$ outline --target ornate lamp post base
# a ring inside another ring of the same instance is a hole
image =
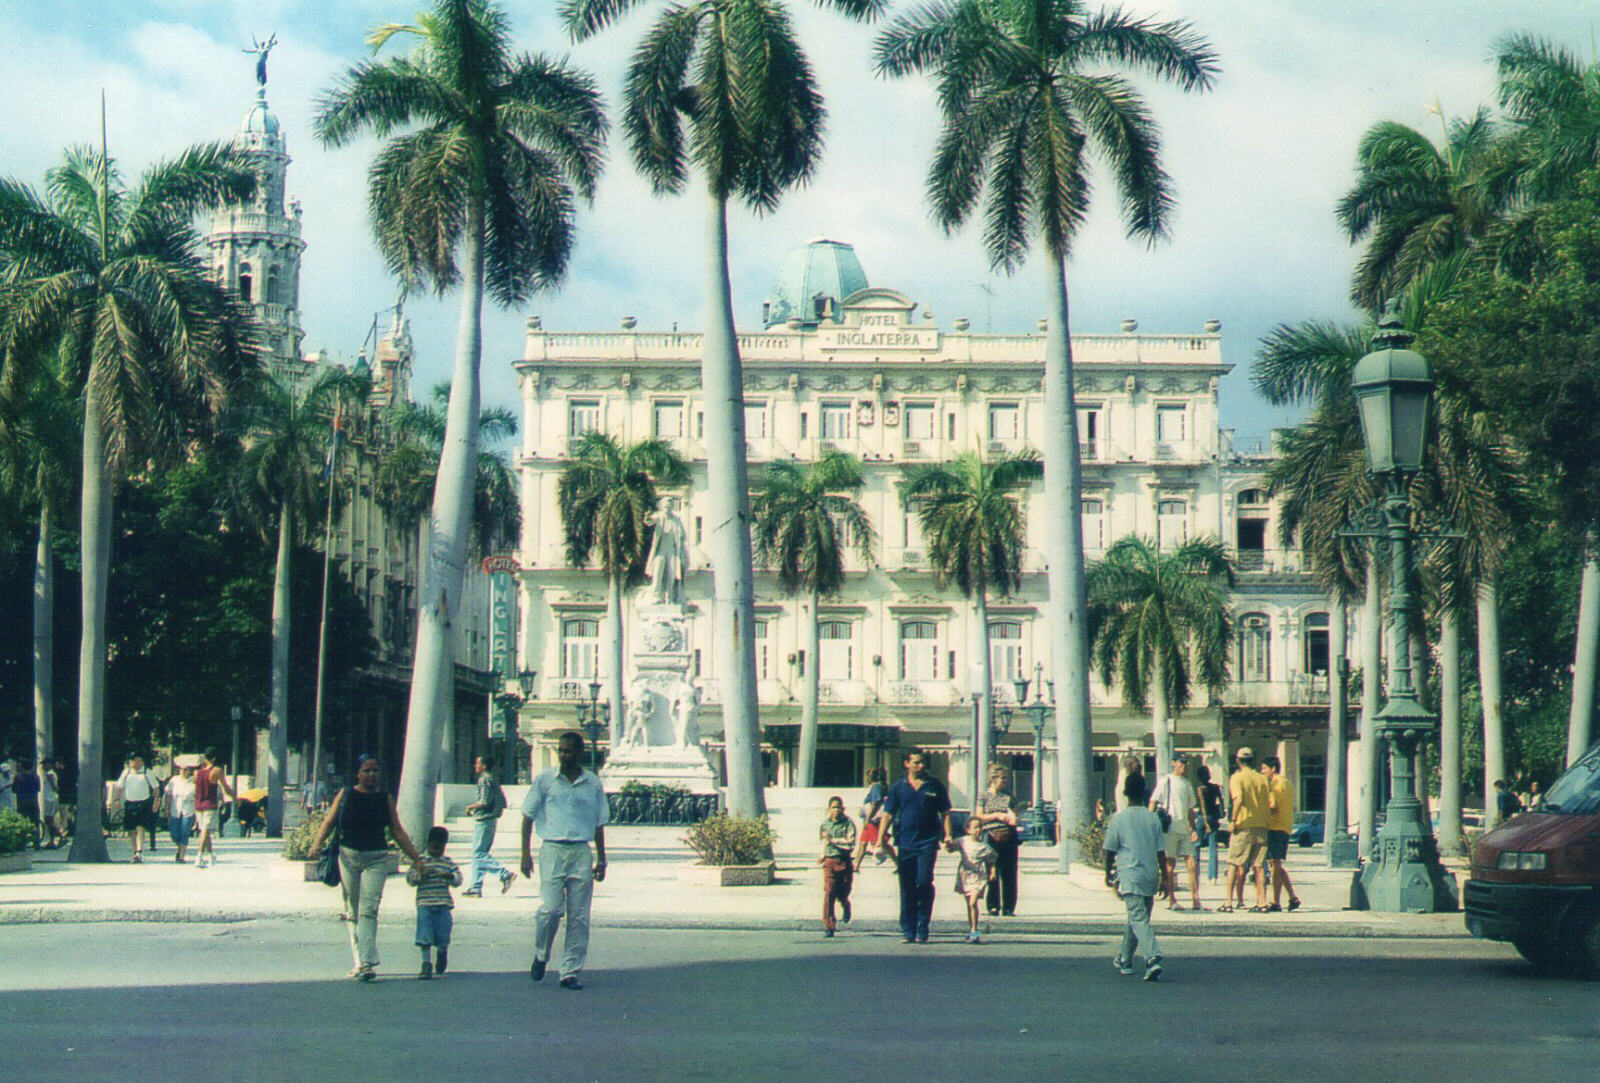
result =
[[[1431,825],[1422,821],[1420,804],[1416,797],[1412,766],[1418,744],[1432,728],[1433,718],[1411,698],[1393,697],[1376,719],[1380,737],[1389,743],[1392,796],[1387,806],[1385,824],[1379,833],[1367,865],[1351,881],[1351,909],[1411,913],[1452,912],[1459,910],[1459,895],[1455,877],[1441,865]]]

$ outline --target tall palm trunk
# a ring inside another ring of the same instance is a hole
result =
[[[706,314],[701,371],[707,431],[709,546],[714,579],[714,627],[727,768],[727,802],[730,813],[754,817],[765,812],[754,652],[753,566],[750,536],[749,486],[745,447],[742,368],[735,331],[728,263],[726,196],[710,192],[706,274]]]
[[[1168,723],[1170,709],[1165,682],[1165,668],[1158,648],[1152,651],[1150,683],[1152,734],[1156,760],[1155,772],[1149,781],[1154,784],[1159,778],[1169,772],[1173,757],[1172,736]]]
[[[799,787],[813,787],[815,780],[815,764],[818,740],[820,673],[821,669],[819,595],[813,588],[806,607],[804,632],[806,656],[810,661],[802,686],[802,708],[799,751],[795,784]]]
[[[1365,857],[1370,853],[1375,834],[1375,820],[1381,783],[1382,765],[1379,760],[1376,727],[1381,680],[1382,652],[1382,614],[1377,554],[1368,557],[1366,591],[1361,613],[1361,636],[1362,686],[1360,732],[1359,816],[1358,849],[1360,856]]]
[[[272,605],[271,688],[268,740],[268,803],[266,813],[268,837],[281,837],[283,822],[285,771],[287,760],[287,734],[289,685],[291,556],[293,544],[293,512],[286,501],[281,509]]]
[[[1065,254],[1051,251],[1044,385],[1045,404],[1042,446],[1045,467],[1043,532],[1048,575],[1048,605],[1052,667],[1055,679],[1059,838],[1058,869],[1064,873],[1070,866],[1071,854],[1066,833],[1090,819],[1091,731],[1087,605],[1081,523],[1081,473],[1076,420]]]
[[[1332,840],[1347,833],[1348,817],[1347,779],[1348,740],[1347,725],[1348,719],[1347,688],[1348,618],[1346,602],[1342,595],[1335,593],[1330,599],[1329,646],[1330,680],[1328,743],[1326,757],[1325,816],[1325,851],[1332,859]]]
[[[1586,536],[1585,550],[1586,554],[1581,579],[1579,613],[1573,674],[1573,683],[1566,762],[1569,766],[1585,753],[1592,739],[1592,723],[1595,701],[1597,664],[1600,660],[1600,551],[1600,542],[1592,529]]]
[[[1487,577],[1477,586],[1476,595],[1478,630],[1478,666],[1483,715],[1484,765],[1484,821],[1486,828],[1496,824],[1499,818],[1493,800],[1495,780],[1506,778],[1504,730],[1502,707],[1498,589],[1493,578]]]
[[[986,584],[980,580],[975,595],[975,626],[972,631],[971,639],[973,672],[977,674],[977,687],[974,691],[979,695],[979,699],[973,748],[973,789],[970,799],[975,803],[985,784],[985,770],[994,757],[990,744],[993,728],[993,685],[992,662],[988,639],[988,609]]]
[[[1461,851],[1461,743],[1462,739],[1460,615],[1454,607],[1447,607],[1441,612],[1439,704],[1441,724],[1440,749],[1440,787],[1438,844],[1441,852],[1449,856]]]
[[[624,670],[625,662],[622,593],[622,571],[618,569],[607,575],[607,627],[604,647],[609,673],[607,696],[610,712],[610,746],[616,748],[624,734]]]
[[[106,619],[113,507],[111,475],[107,464],[103,406],[92,374],[85,395],[81,529],[82,629],[80,644],[78,711],[78,771],[76,821],[68,860],[77,864],[110,861],[103,828],[104,802],[102,753],[107,647]]]
[[[1426,708],[1436,707],[1433,695],[1433,683],[1428,664],[1429,656],[1420,606],[1413,616],[1413,625],[1410,637],[1410,655],[1412,663],[1413,684],[1418,702]],[[1423,823],[1431,823],[1431,805],[1428,783],[1426,746],[1420,741],[1413,755],[1413,782],[1415,795],[1421,807],[1421,818]]]
[[[402,824],[414,839],[421,839],[432,820],[438,766],[439,728],[454,683],[453,629],[460,606],[472,506],[480,395],[479,378],[482,344],[484,210],[481,192],[469,201],[462,243],[462,297],[444,440],[435,487],[418,618],[400,790],[397,805]]]
[[[46,760],[54,757],[53,714],[53,638],[54,570],[53,563],[54,505],[52,496],[47,492],[41,496],[34,579],[33,620],[33,687],[35,734],[35,760],[39,774],[43,776]]]

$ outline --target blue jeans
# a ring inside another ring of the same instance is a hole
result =
[[[900,928],[905,939],[925,939],[928,935],[935,895],[934,868],[938,853],[937,846],[908,851],[903,849],[899,852],[898,875],[900,894]]]
[[[442,948],[449,946],[453,924],[452,907],[441,905],[416,907],[416,925],[415,942],[418,947],[436,946]]]
[[[504,880],[510,872],[492,855],[491,851],[498,824],[497,819],[475,820],[473,835],[473,872],[469,890],[473,892],[480,892],[485,876],[492,873]]]

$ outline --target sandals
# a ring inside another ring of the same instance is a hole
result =
[[[1249,909],[1249,913],[1267,913],[1271,912],[1271,907],[1259,905],[1258,906],[1254,906]]]
[[[1230,905],[1225,904],[1217,907],[1215,912],[1222,913],[1231,913],[1236,909]]]
[[[1297,909],[1302,905],[1301,900],[1297,897],[1291,897],[1288,906],[1288,910],[1292,912]]]

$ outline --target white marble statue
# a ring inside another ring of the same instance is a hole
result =
[[[649,745],[648,724],[650,709],[648,698],[649,694],[640,688],[634,691],[626,712],[626,725],[621,744],[625,747],[645,748]]]
[[[681,605],[684,599],[683,577],[687,559],[687,535],[683,524],[676,514],[676,498],[667,498],[654,516],[655,526],[651,549],[646,561],[646,568],[650,583],[650,603],[664,605]]]
[[[700,741],[697,720],[700,693],[697,686],[686,685],[674,700],[672,707],[672,712],[674,727],[674,744],[678,749],[683,750],[698,746]]]

